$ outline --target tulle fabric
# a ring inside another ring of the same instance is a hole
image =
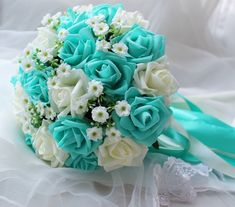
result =
[[[9,78],[17,72],[17,65],[13,61],[15,57],[35,36],[34,30],[39,24],[41,17],[48,12],[54,13],[76,4],[105,3],[101,0],[90,1],[86,0],[75,1],[53,0],[16,0],[12,2],[2,0],[1,4],[0,27],[0,124],[0,206],[9,207],[33,207],[42,206],[55,207],[92,206],[109,207],[160,207],[160,201],[163,206],[160,185],[162,170],[161,166],[168,158],[158,154],[151,154],[146,160],[144,166],[137,168],[126,168],[110,173],[106,173],[101,170],[93,173],[84,173],[78,170],[62,168],[51,168],[37,158],[23,142],[23,136],[20,132],[14,117],[12,106],[13,91]],[[234,38],[235,32],[234,28],[235,4],[234,0],[200,0],[196,1],[188,0],[173,1],[169,0],[146,0],[144,4],[142,0],[128,1],[122,1],[127,10],[140,10],[151,22],[151,30],[166,35],[167,39],[167,54],[171,65],[171,69],[181,86],[181,92],[201,107],[204,111],[217,117],[230,124],[235,124],[235,86],[234,82],[235,72],[235,42]],[[198,206],[233,207],[235,202],[235,181],[213,171],[208,177],[199,177],[189,182],[197,196],[191,201],[184,202],[171,196],[163,198],[168,200],[168,204],[174,207],[189,206]],[[27,9],[27,15],[20,13],[23,9]],[[118,3],[118,0],[111,0],[106,3]]]

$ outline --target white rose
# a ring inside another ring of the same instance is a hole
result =
[[[68,154],[61,149],[58,148],[56,143],[52,136],[48,130],[48,125],[49,127],[50,122],[44,120],[41,126],[35,134],[35,135],[32,136],[32,143],[36,152],[37,156],[41,159],[47,161],[53,167],[61,167],[65,164],[64,163],[68,157]]]
[[[99,165],[104,167],[105,171],[111,171],[124,166],[141,166],[143,162],[143,160],[148,150],[146,146],[139,144],[135,143],[132,139],[127,138],[123,138],[115,139],[106,138],[103,144],[99,146],[97,153],[98,159],[98,163]]]
[[[54,48],[54,47],[56,44],[56,42],[58,39],[57,35],[55,31],[49,28],[45,27],[40,27],[42,28],[38,28],[38,34],[37,36],[33,41],[31,45],[35,50],[37,48],[44,51],[45,50]]]
[[[59,76],[58,79],[58,84],[49,87],[49,94],[51,102],[52,107],[55,112],[60,112],[59,116],[64,116],[68,114],[70,111],[73,116],[80,115],[80,111],[78,107],[79,100],[86,100],[88,96],[88,90],[87,92],[88,84],[88,80],[86,76],[82,70],[69,70],[63,75]]]
[[[163,62],[159,61],[151,62],[142,64],[138,64],[134,74],[134,83],[140,90],[142,94],[157,95],[164,95],[168,96],[174,93],[178,90],[178,84],[176,80],[173,76],[167,69],[167,65]]]

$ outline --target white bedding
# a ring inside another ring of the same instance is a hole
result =
[[[11,104],[13,91],[9,79],[17,72],[17,66],[14,60],[19,53],[35,36],[35,29],[40,23],[41,17],[48,12],[54,13],[76,4],[116,3],[121,1],[83,0],[11,0],[0,0],[0,133],[0,206],[9,207],[33,207],[42,206],[55,207],[62,206],[71,207],[75,206],[98,207],[151,207],[159,205],[152,200],[156,195],[148,192],[142,193],[142,200],[139,187],[148,186],[154,188],[151,165],[147,162],[145,168],[127,169],[121,170],[110,175],[101,173],[86,174],[70,169],[52,169],[36,158],[33,154],[24,144],[19,133],[14,117]],[[235,126],[235,20],[235,0],[197,0],[180,0],[176,1],[166,0],[127,0],[122,2],[128,10],[140,10],[151,22],[151,29],[167,36],[167,54],[171,65],[171,69],[182,87],[181,92],[201,106],[203,110]],[[171,207],[186,206],[191,207],[196,206],[201,207],[210,205],[216,207],[234,206],[235,200],[231,194],[218,194],[210,193],[199,194],[197,200],[191,204],[172,203]],[[113,180],[114,188],[107,189],[95,183],[111,184]],[[230,183],[222,190],[235,189],[235,184]],[[125,182],[135,187],[133,192],[130,187],[124,186]],[[153,188],[152,193],[157,193]]]

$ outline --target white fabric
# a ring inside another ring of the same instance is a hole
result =
[[[158,193],[153,174],[154,165],[163,161],[165,157],[159,155],[151,160],[146,160],[145,166],[138,168],[127,168],[108,174],[101,171],[87,174],[71,169],[54,169],[37,159],[31,151],[24,144],[14,117],[11,103],[13,91],[12,87],[9,83],[11,76],[17,72],[17,65],[12,61],[26,45],[30,41],[35,37],[35,29],[40,23],[42,16],[48,12],[53,13],[65,9],[69,6],[81,4],[117,3],[121,1],[111,0],[107,1],[97,0],[16,0],[12,1],[6,0],[0,0],[0,7],[0,126],[0,206],[9,207],[35,207],[39,206],[58,207],[89,206],[112,207],[159,207]],[[197,0],[180,0],[176,1],[166,0],[127,0],[122,2],[127,10],[140,10],[151,22],[151,30],[166,35],[167,39],[167,53],[171,66],[172,71],[182,87],[181,92],[191,97],[191,100],[198,104],[207,112],[235,126],[235,38],[235,0]],[[235,191],[235,182],[227,179],[222,183],[217,179],[219,173],[211,175],[209,181],[204,183],[204,189],[217,189],[221,193],[209,192],[198,193],[197,199],[192,203],[183,204],[175,202],[170,203],[172,207],[185,206],[192,207],[196,206],[233,207],[235,202],[234,197],[228,191]]]

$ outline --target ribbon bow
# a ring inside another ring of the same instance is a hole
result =
[[[229,176],[235,178],[235,128],[225,123],[210,115],[203,113],[201,109],[183,96],[179,95],[188,107],[188,109],[183,109],[173,103],[171,107],[173,114],[173,118],[170,126],[158,139],[159,148],[158,146],[157,152],[177,157],[191,163],[197,163],[202,162],[208,166],[223,173],[224,174]],[[157,149],[151,148],[155,151]]]

